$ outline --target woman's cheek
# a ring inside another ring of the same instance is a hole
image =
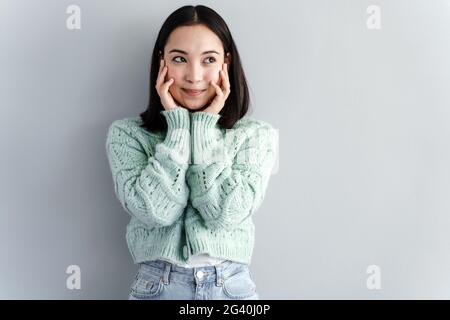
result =
[[[220,70],[215,70],[214,72],[209,75],[209,81],[214,81],[214,83],[218,84],[220,80],[220,73],[219,75]]]

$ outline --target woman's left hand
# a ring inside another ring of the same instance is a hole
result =
[[[217,114],[221,111],[225,104],[225,102],[228,97],[230,93],[230,83],[228,73],[227,65],[225,62],[222,66],[222,71],[221,69],[219,73],[221,80],[221,84],[220,88],[213,80],[209,83],[215,88],[216,94],[215,98],[213,99],[211,103],[207,108],[202,111],[207,112]]]

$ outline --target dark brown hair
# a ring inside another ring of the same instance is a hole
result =
[[[163,50],[172,31],[178,27],[184,26],[203,25],[207,27],[219,37],[223,43],[225,57],[229,52],[231,55],[231,59],[229,67],[229,75],[231,91],[220,113],[221,116],[218,122],[219,126],[226,129],[231,129],[237,121],[247,114],[250,103],[250,99],[248,87],[238,51],[231,34],[225,22],[220,15],[213,10],[205,6],[201,5],[194,6],[188,5],[180,8],[170,14],[163,24],[158,34],[151,59],[149,93],[149,101],[146,110],[139,115],[144,123],[140,126],[145,128],[149,131],[156,131],[165,132],[167,129],[167,124],[163,116],[160,111],[164,110],[159,96],[155,87],[158,74],[161,55],[160,54]]]

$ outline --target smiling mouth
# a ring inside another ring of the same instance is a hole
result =
[[[206,90],[207,89],[203,90],[191,90],[182,88],[183,91],[190,96],[197,96],[205,92]]]

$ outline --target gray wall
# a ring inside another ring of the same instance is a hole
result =
[[[240,51],[251,89],[253,104],[251,116],[268,121],[279,130],[280,143],[278,169],[271,178],[265,201],[255,216],[256,244],[251,267],[261,299],[345,299],[450,298],[450,147],[450,91],[446,90],[450,81],[450,2],[442,0],[350,1],[317,0],[243,1],[201,1],[217,10],[228,23]],[[132,278],[136,271],[126,247],[125,230],[129,217],[116,199],[104,147],[107,128],[113,120],[136,115],[144,110],[148,96],[148,65],[156,34],[165,18],[175,9],[188,3],[181,1],[26,1],[0,0],[0,7],[0,171],[0,299],[126,299]],[[73,3],[81,8],[81,30],[68,30],[66,8]],[[81,268],[81,289],[68,290],[66,268],[75,264]],[[375,4],[381,9],[381,29],[372,29],[372,13],[365,10]],[[373,289],[367,282],[375,276],[367,272],[371,265],[377,266],[379,289]]]

